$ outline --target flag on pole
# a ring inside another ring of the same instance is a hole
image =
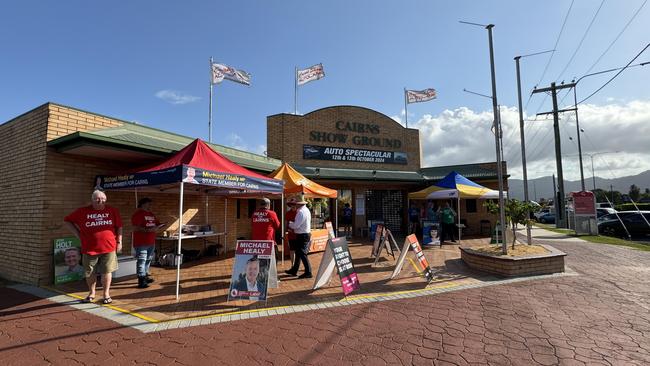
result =
[[[325,75],[322,63],[311,66],[311,67],[297,71],[297,84],[302,85],[311,81],[322,79]]]
[[[221,82],[225,79],[236,82],[246,85],[250,85],[251,81],[251,75],[243,70],[239,70],[229,66],[222,64],[216,63],[212,63],[212,83],[217,84]]]
[[[413,90],[406,90],[407,98],[407,103],[412,103],[425,102],[436,98],[437,94],[435,89],[430,88],[423,90],[419,91]]]

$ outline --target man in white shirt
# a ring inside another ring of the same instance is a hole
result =
[[[307,202],[302,198],[297,202],[295,202],[297,209],[295,220],[289,222],[289,227],[293,230],[296,235],[296,243],[294,263],[291,269],[284,272],[292,276],[296,276],[300,266],[300,262],[302,261],[305,272],[298,278],[311,278],[312,276],[310,263],[307,254],[308,254],[311,234],[311,214],[309,210],[306,206]]]

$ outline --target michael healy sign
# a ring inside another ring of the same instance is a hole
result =
[[[312,159],[338,161],[360,162],[371,163],[379,163],[398,164],[407,165],[407,154],[403,152],[382,151],[350,148],[331,147],[311,145],[303,145],[303,159]]]

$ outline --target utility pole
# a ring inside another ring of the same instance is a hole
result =
[[[558,177],[558,190],[559,196],[557,200],[556,211],[556,227],[561,228],[566,228],[567,226],[564,197],[565,197],[564,184],[562,164],[560,135],[559,126],[559,112],[573,111],[575,108],[560,110],[558,110],[557,95],[557,91],[562,89],[575,87],[575,83],[562,84],[558,86],[553,82],[550,87],[533,90],[533,94],[544,92],[551,92],[553,104],[553,110],[550,112],[539,113],[538,115],[547,114],[553,114],[555,146],[556,162],[556,166]]]
[[[610,191],[611,201],[613,205],[614,203],[614,198],[613,189],[613,185],[610,184]]]
[[[555,211],[556,216],[557,218],[557,202],[556,204],[557,198],[557,192],[556,185],[555,174],[552,175],[553,194],[553,203]]]
[[[529,191],[527,174],[527,170],[525,148],[524,125],[521,90],[520,69],[520,59],[526,57],[533,56],[555,51],[556,50],[549,50],[546,51],[520,56],[514,57],[516,65],[517,86],[518,96],[518,107],[520,127],[520,135],[522,159],[522,166],[524,186],[524,201],[529,203]],[[526,224],[527,238],[527,244],[532,245],[531,228],[530,223]],[[530,212],[527,212],[526,218],[530,218]]]

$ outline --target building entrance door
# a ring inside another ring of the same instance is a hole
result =
[[[352,206],[352,189],[339,189],[338,192],[338,231],[337,236],[341,236],[344,235],[348,238],[352,236],[354,224],[354,212]]]
[[[403,209],[403,192],[399,190],[366,190],[366,216],[367,220],[379,220],[383,221],[386,227],[396,236],[401,236],[404,232],[402,225]]]

